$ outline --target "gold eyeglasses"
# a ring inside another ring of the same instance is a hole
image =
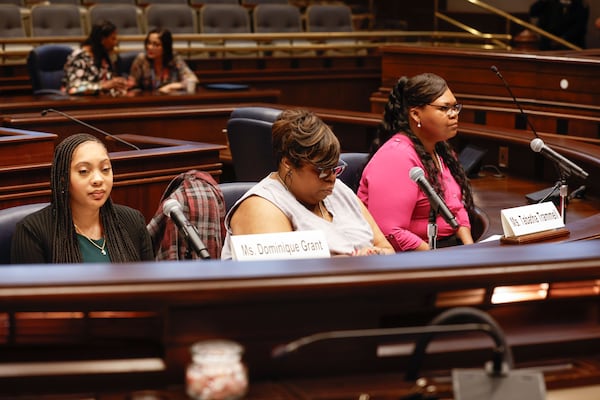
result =
[[[434,107],[443,112],[449,117],[453,116],[454,114],[457,115],[461,112],[463,106],[461,103],[457,103],[453,105],[440,105],[432,104],[428,103],[427,105]]]

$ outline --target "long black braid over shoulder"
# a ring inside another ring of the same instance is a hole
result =
[[[82,132],[68,137],[58,144],[55,150],[51,172],[52,210],[54,223],[54,232],[52,258],[52,263],[82,263],[82,258],[79,248],[70,205],[70,173],[73,154],[77,147],[85,142],[92,141],[102,144],[100,140],[94,136]],[[110,197],[100,209],[100,217],[104,232],[107,248],[112,262],[140,261],[140,257],[132,241],[126,233],[127,231],[117,218]]]
[[[409,122],[409,111],[411,107],[421,107],[431,103],[445,92],[448,87],[444,79],[432,73],[424,73],[410,78],[401,77],[391,91],[384,112],[382,120],[378,128],[377,136],[373,142],[370,156],[372,157],[377,150],[381,146],[394,135],[399,132],[404,134],[411,139],[418,155],[423,163],[426,176],[438,194],[443,198],[444,192],[439,178],[439,174],[435,162],[431,156],[425,149],[418,137],[412,132]],[[445,141],[436,143],[435,151],[442,159],[461,188],[463,203],[470,215],[474,208],[474,203],[470,183],[457,157],[456,153],[449,143]]]
[[[117,30],[117,27],[111,22],[106,20],[102,20],[92,26],[91,31],[89,35],[81,45],[90,45],[94,59],[94,63],[97,68],[100,68],[104,59],[107,62],[111,71],[114,70],[113,60],[111,60],[110,56],[102,44],[103,39],[107,38]]]

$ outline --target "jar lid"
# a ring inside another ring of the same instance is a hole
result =
[[[197,342],[191,346],[190,350],[194,360],[211,359],[213,360],[218,359],[230,359],[235,358],[239,359],[244,350],[242,345],[233,341],[222,339],[217,339],[213,340],[208,340]]]

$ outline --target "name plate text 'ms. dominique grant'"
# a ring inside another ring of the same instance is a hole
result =
[[[263,260],[286,259],[317,258],[330,257],[330,252],[324,235],[322,231],[314,230],[309,231],[300,231],[275,233],[244,235],[234,235],[230,237],[233,250],[233,259],[241,261]]]

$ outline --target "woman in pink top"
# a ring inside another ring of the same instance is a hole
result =
[[[426,178],[454,215],[459,225],[459,229],[453,229],[439,214],[436,219],[437,231],[437,248],[455,244],[473,244],[468,213],[473,210],[473,198],[469,182],[455,152],[447,141],[456,135],[458,127],[458,115],[462,107],[457,101],[444,79],[431,73],[424,73],[411,78],[401,77],[390,94],[371,159],[364,169],[357,195],[365,204],[384,234],[397,251],[430,249],[427,228],[431,206],[427,197],[410,177],[409,171],[414,167],[422,168]]]

